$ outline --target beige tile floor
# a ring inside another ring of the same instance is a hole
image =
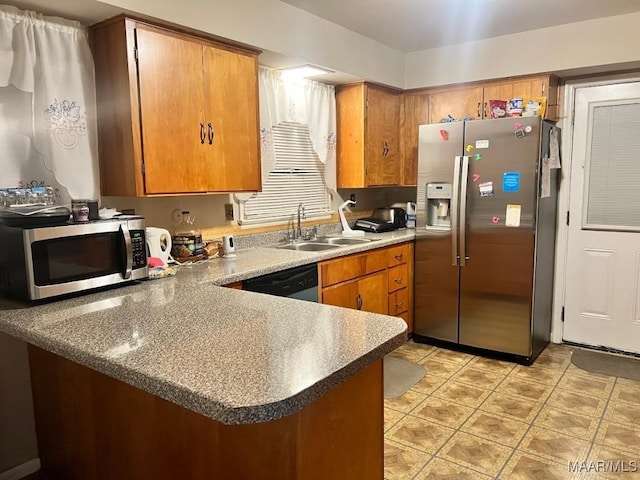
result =
[[[425,366],[429,373],[401,397],[385,400],[385,480],[490,479],[541,480],[640,479],[640,382],[590,373],[571,365],[572,347],[550,344],[531,367],[527,367],[410,342],[391,354]],[[571,472],[568,462],[584,462],[583,467],[594,467],[599,460],[609,467],[617,467],[619,472]],[[638,471],[620,471],[633,469],[633,462],[637,462]]]

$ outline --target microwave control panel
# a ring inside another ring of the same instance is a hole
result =
[[[145,234],[143,230],[130,230],[133,256],[133,263],[132,268],[135,269],[140,268],[144,268],[147,264],[146,249]]]

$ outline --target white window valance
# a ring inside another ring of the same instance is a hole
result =
[[[267,179],[269,173],[276,167],[274,146],[272,132],[273,127],[286,122],[307,125],[313,148],[321,163],[325,164],[325,180],[328,188],[335,191],[336,187],[336,114],[335,91],[333,86],[310,80],[285,78],[281,73],[271,71],[265,68],[259,68],[259,86],[262,163],[262,178]]]
[[[280,73],[261,68],[259,74],[261,154],[262,176],[263,181],[262,192],[251,195],[235,195],[240,204],[240,224],[254,224],[284,222],[291,218],[300,203],[304,204],[307,219],[328,217],[331,213],[331,195],[336,189],[336,120],[335,91],[333,86],[302,79],[286,79]]]
[[[94,199],[99,197],[95,103],[94,68],[86,30],[80,23],[55,17],[48,17],[32,12],[23,11],[11,6],[0,5],[0,100],[5,108],[0,108],[0,188],[26,184],[51,184],[64,190],[63,196]]]

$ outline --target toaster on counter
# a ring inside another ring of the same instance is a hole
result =
[[[363,218],[357,220],[352,228],[355,230],[362,230],[367,232],[378,233],[394,230],[405,227],[406,225],[406,213],[403,208],[395,207],[374,208],[371,217]]]

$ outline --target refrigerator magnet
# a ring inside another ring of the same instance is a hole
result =
[[[449,137],[448,138],[448,133],[446,130],[442,129],[439,132],[441,137],[443,141],[448,141]]]
[[[500,218],[496,216],[492,217],[492,223],[494,224],[498,224],[500,222]]]
[[[474,146],[470,144],[469,143],[466,147],[466,151],[469,152],[471,152],[474,148]]]
[[[479,184],[479,188],[480,196],[482,197],[486,197],[493,196],[494,194],[493,186],[493,182],[484,182]]]
[[[520,172],[505,172],[503,176],[503,192],[519,192],[520,188]]]
[[[521,205],[517,204],[507,204],[506,213],[505,226],[510,227],[519,227],[520,225],[521,209]]]
[[[480,153],[476,153],[475,156],[475,160],[480,160],[482,159],[482,155]]]
[[[475,148],[478,149],[484,149],[489,148],[489,140],[477,140],[475,143]]]
[[[473,176],[473,182],[477,182],[480,178],[480,175],[476,173],[474,173]]]

